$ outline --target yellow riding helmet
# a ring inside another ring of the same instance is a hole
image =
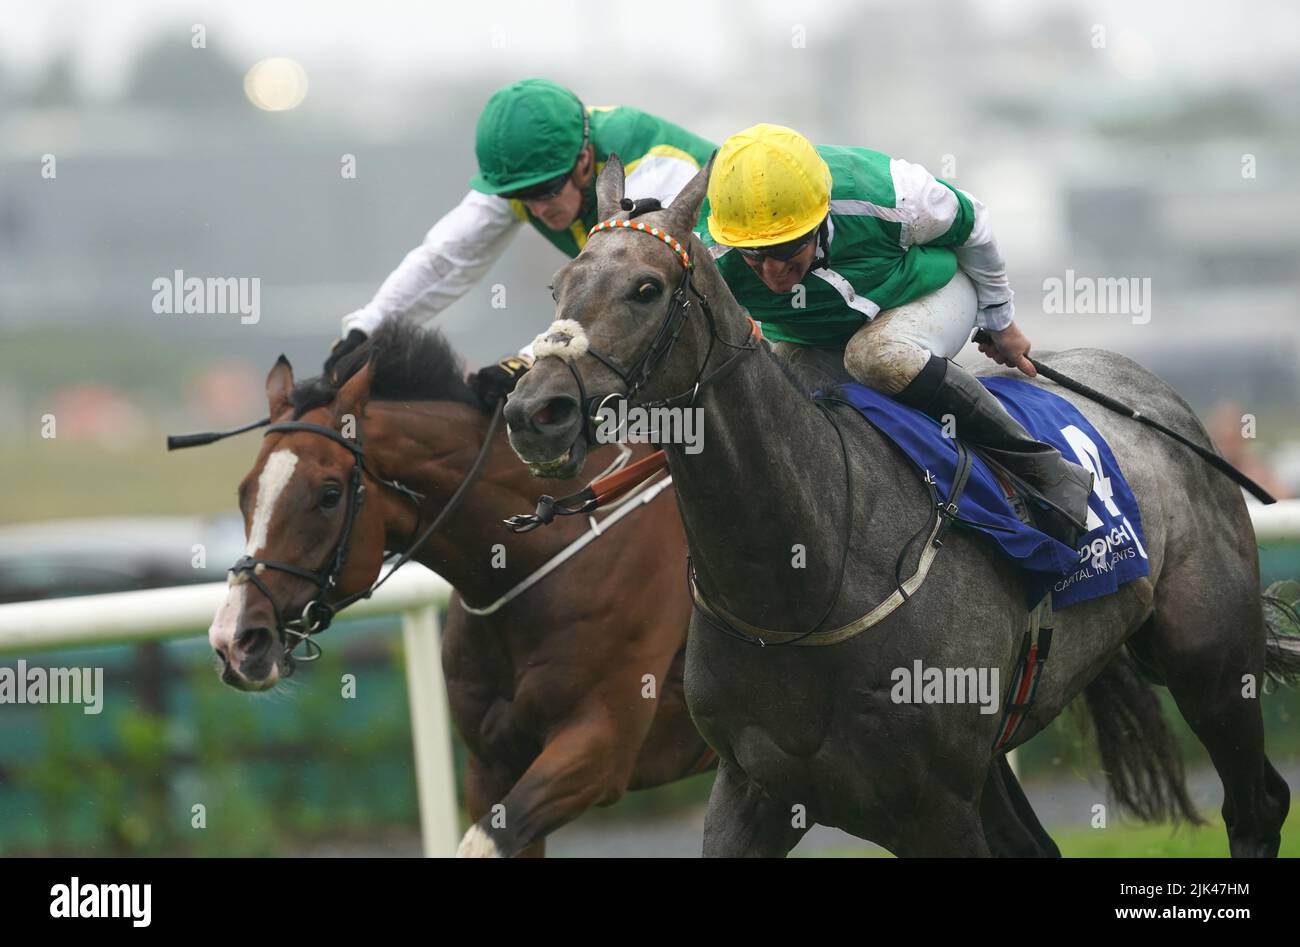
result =
[[[738,247],[759,247],[792,241],[816,228],[829,213],[831,175],[827,165],[810,141],[788,127],[764,123],[752,126],[726,139],[715,157],[707,191],[710,213],[707,222],[711,236],[720,244]]]

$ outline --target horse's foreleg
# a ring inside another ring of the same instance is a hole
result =
[[[504,798],[516,780],[516,776],[503,767],[486,763],[471,752],[467,760],[464,782],[464,794],[471,825],[490,813],[492,805]],[[518,853],[518,857],[545,858],[545,838],[539,840]]]
[[[704,857],[785,857],[807,831],[807,820],[805,814],[793,811],[792,807],[772,798],[744,774],[736,764],[720,760],[705,818],[703,850]]]
[[[545,836],[594,806],[615,802],[626,791],[634,759],[619,742],[620,735],[600,722],[578,722],[556,732],[520,779],[472,825],[459,846],[458,857],[512,857],[523,854],[532,846],[544,844]]]

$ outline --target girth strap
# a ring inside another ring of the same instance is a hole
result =
[[[1048,658],[1053,635],[1054,615],[1050,590],[1029,615],[1028,627],[1023,636],[1016,668],[1004,698],[1004,715],[992,748],[994,753],[999,752],[1014,740],[1032,708],[1045,663]]]

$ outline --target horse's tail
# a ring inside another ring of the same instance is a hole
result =
[[[1273,583],[1263,593],[1264,612],[1267,636],[1265,658],[1265,672],[1268,677],[1280,683],[1293,686],[1300,682],[1300,583],[1292,579]]]
[[[1099,753],[1112,795],[1118,805],[1144,822],[1185,822],[1196,826],[1203,822],[1188,794],[1183,763],[1176,739],[1164,715],[1158,698],[1151,684],[1143,677],[1126,651],[1120,651],[1084,690],[1084,697],[1096,736]]]

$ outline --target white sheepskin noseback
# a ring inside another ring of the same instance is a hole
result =
[[[543,333],[537,336],[532,344],[532,355],[538,359],[548,356],[555,356],[570,361],[575,360],[587,352],[589,345],[589,341],[581,324],[574,320],[562,319],[556,321]]]

